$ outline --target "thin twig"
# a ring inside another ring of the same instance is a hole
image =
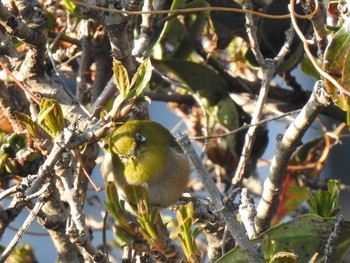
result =
[[[251,127],[256,126],[260,126],[266,124],[266,123],[281,119],[286,117],[292,115],[299,113],[303,109],[300,109],[292,111],[273,117],[267,118],[255,123],[256,124],[251,123],[249,124],[245,124],[234,130],[226,133],[217,135],[201,136],[193,136],[189,138],[192,140],[196,140],[213,139],[217,138],[226,137],[230,135],[236,134]]]
[[[206,11],[224,11],[228,12],[247,13],[258,16],[266,18],[275,19],[284,19],[292,17],[290,14],[280,15],[272,15],[259,12],[251,10],[245,10],[237,8],[221,7],[207,7],[189,8],[170,10],[143,11],[132,11],[112,9],[94,5],[80,1],[74,0],[70,0],[79,6],[83,6],[95,10],[117,14],[130,15],[154,14],[176,14],[180,15],[186,13],[192,13]],[[305,19],[309,19],[317,13],[318,9],[316,8],[313,13],[308,15],[304,15],[296,14],[297,18]]]
[[[65,152],[62,159],[61,164],[56,166],[56,173],[59,177],[64,187],[64,195],[70,207],[70,213],[72,221],[71,227],[66,230],[71,237],[74,243],[84,248],[85,250],[90,256],[93,259],[97,257],[102,257],[101,262],[105,262],[104,258],[91,243],[91,239],[85,221],[85,215],[82,209],[82,206],[80,202],[80,195],[74,186],[73,181],[74,180],[73,171],[70,163],[71,161],[71,155]]]
[[[318,12],[310,19],[314,30],[313,29],[315,39],[318,47],[318,56],[322,59],[326,48],[328,44],[328,41],[327,34],[324,21],[324,5],[322,0],[314,0],[318,2],[319,7],[320,7]],[[315,2],[310,0],[306,2],[306,8],[303,9],[309,11],[311,11],[309,9],[311,5],[311,2]]]
[[[263,76],[262,85],[259,94],[255,109],[252,118],[251,123],[254,124],[258,122],[261,117],[262,110],[267,100],[271,82],[278,67],[282,62],[284,58],[290,50],[290,47],[294,38],[294,32],[291,24],[291,28],[286,32],[286,39],[284,44],[278,54],[273,60],[269,59],[265,59],[260,51],[257,40],[256,30],[252,30],[255,28],[253,18],[248,14],[246,15],[247,25],[248,25],[247,30],[251,44],[254,48],[254,53],[258,62],[263,68]],[[241,156],[239,160],[234,178],[232,180],[232,184],[237,185],[241,183],[243,179],[246,175],[248,168],[248,161],[250,157],[256,135],[257,130],[257,126],[251,126],[245,136],[245,140]],[[245,4],[248,8],[252,5],[250,0],[246,0]]]
[[[253,15],[250,13],[246,13],[246,29],[249,39],[251,49],[259,65],[263,68],[265,61],[264,57],[261,52],[257,35],[257,28],[255,24]],[[244,10],[251,10],[253,9],[252,2],[251,0],[245,0],[244,4],[243,6]]]
[[[11,252],[20,240],[35,218],[37,214],[41,208],[45,203],[45,201],[43,197],[39,197],[34,207],[24,222],[22,227],[19,230],[0,256],[0,263],[4,262],[7,258]],[[47,184],[43,185],[44,192],[46,191],[50,184],[46,183]]]
[[[2,61],[0,61],[0,65],[6,72],[14,81],[26,94],[28,94],[31,99],[33,99],[33,101],[39,105],[40,105],[40,100],[27,88],[17,79],[7,67]]]

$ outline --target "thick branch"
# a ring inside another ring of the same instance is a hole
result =
[[[281,135],[277,143],[277,147],[270,169],[270,174],[266,180],[265,179],[263,194],[257,209],[258,213],[255,221],[258,234],[269,228],[272,218],[277,210],[279,199],[279,194],[281,193],[288,163],[293,153],[299,145],[303,136],[319,113],[325,106],[329,105],[330,99],[324,88],[324,85],[322,81],[316,81],[313,92],[309,100],[295,120],[289,127],[283,136]]]

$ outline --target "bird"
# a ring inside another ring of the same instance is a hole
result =
[[[116,184],[120,198],[128,202],[126,192],[129,186],[142,186],[146,188],[150,206],[155,207],[165,208],[175,203],[186,189],[191,171],[190,163],[182,149],[173,136],[165,127],[158,123],[150,120],[128,120],[110,134],[107,138],[108,149],[103,160],[101,170],[105,183],[111,181]]]

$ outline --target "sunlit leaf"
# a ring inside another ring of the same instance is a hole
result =
[[[178,236],[182,247],[186,257],[189,262],[199,262],[199,252],[195,240],[196,236],[201,233],[201,229],[197,228],[192,229],[193,223],[194,217],[193,219],[194,206],[192,202],[191,202],[186,205],[181,205],[177,212],[176,217],[179,227],[179,231]],[[190,261],[194,259],[196,261]]]
[[[325,52],[325,56],[324,60],[323,69],[335,79],[345,90],[350,90],[350,78],[349,74],[350,68],[350,58],[349,54],[350,50],[350,20],[348,19],[344,21],[344,22],[341,28],[334,34],[329,43]],[[338,107],[344,111],[349,111],[349,99],[347,95],[340,92],[329,80],[325,79],[325,83],[327,91],[332,95],[332,99]]]
[[[16,118],[22,126],[23,126],[27,129],[31,136],[36,137],[34,138],[39,138],[39,134],[37,130],[37,124],[26,114],[19,112],[15,111],[14,114]]]
[[[137,233],[135,225],[132,221],[132,217],[129,212],[125,210],[124,201],[119,199],[118,193],[116,185],[112,182],[108,182],[106,185],[106,196],[107,200],[105,203],[106,206],[116,222],[116,235],[126,244],[130,244],[136,237],[138,233]]]
[[[122,97],[126,97],[126,96],[130,89],[130,83],[128,73],[126,69],[120,61],[114,61],[113,69],[114,73],[114,77],[116,85]]]
[[[131,92],[132,93],[127,95],[127,99],[132,98],[130,97],[136,96],[136,97],[142,94],[148,83],[149,82],[152,75],[152,66],[151,62],[149,58],[148,58],[143,61],[143,62],[138,68],[137,72],[135,74],[132,79],[131,84],[131,88],[132,88]]]
[[[37,117],[37,121],[40,126],[50,135],[55,138],[64,128],[64,119],[61,107],[57,101],[53,99],[47,99],[43,98],[40,105],[40,111]]]
[[[72,14],[74,14],[75,13],[76,5],[74,2],[67,0],[62,0],[63,3],[67,11],[71,13]]]
[[[13,160],[7,159],[4,165],[6,172],[10,174],[14,174],[18,172],[18,170],[14,163],[11,161]]]

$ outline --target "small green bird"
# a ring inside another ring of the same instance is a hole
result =
[[[115,182],[122,199],[126,199],[125,188],[127,185],[138,186],[145,186],[148,192],[150,205],[160,207],[167,207],[177,201],[187,186],[190,172],[190,164],[187,158],[184,154],[181,148],[172,135],[167,129],[158,123],[147,120],[130,120],[125,123],[114,131],[107,139],[109,147],[102,165],[102,174],[106,183],[109,181]]]

